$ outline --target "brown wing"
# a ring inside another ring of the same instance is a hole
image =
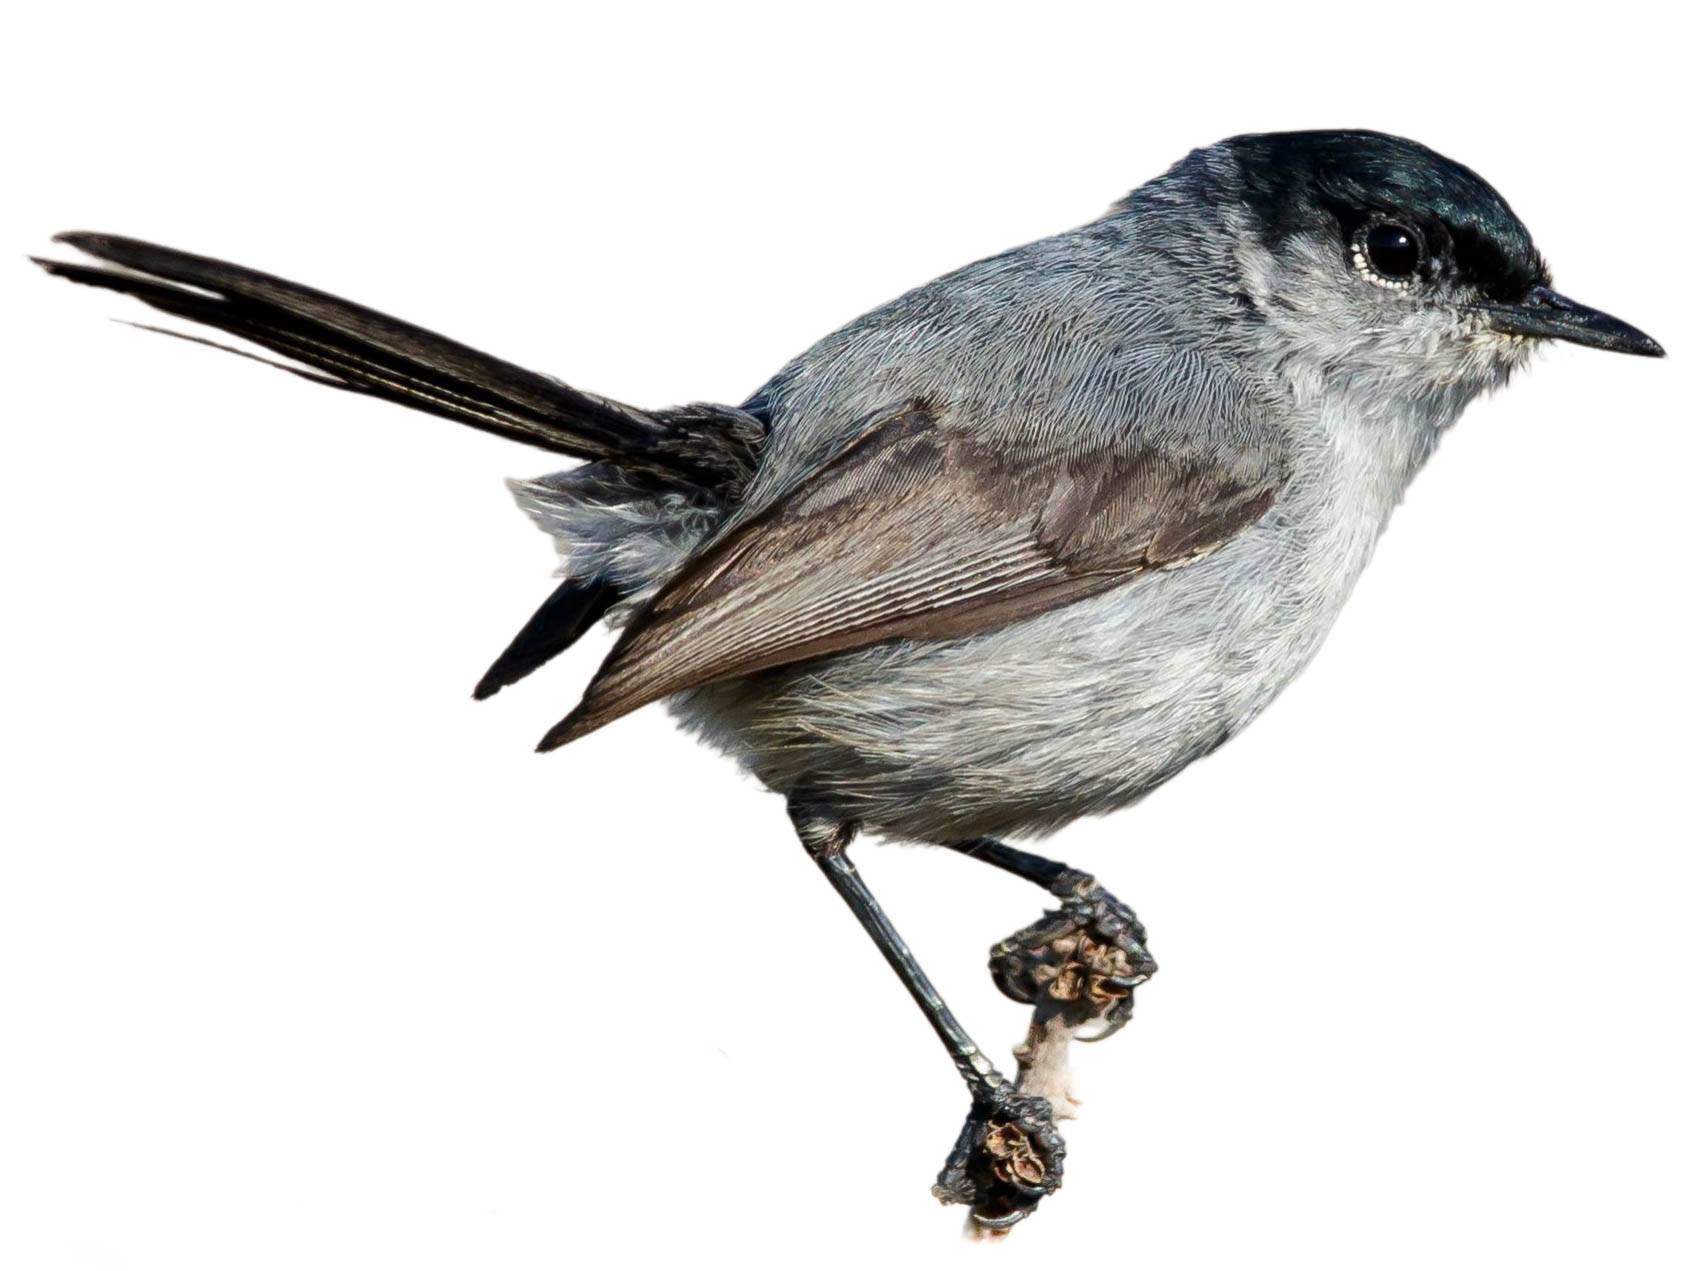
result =
[[[686,689],[893,638],[944,638],[970,635],[1110,589],[1147,570],[1183,563],[1212,550],[1263,515],[1273,502],[1276,487],[1264,463],[1179,460],[1148,450],[1086,449],[1012,458],[914,402],[890,416],[784,500],[734,531],[690,562],[626,631],[576,709],[541,742],[543,751],[563,745],[645,704]]]

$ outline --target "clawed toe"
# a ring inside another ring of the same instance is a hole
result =
[[[1046,1099],[1017,1093],[1003,1085],[978,1096],[957,1141],[932,1191],[944,1203],[970,1205],[972,1224],[985,1231],[1006,1230],[1029,1215],[1042,1200],[1060,1187],[1065,1146],[1054,1124],[1053,1111]]]
[[[993,948],[989,963],[996,986],[1009,998],[1035,1007],[1037,1021],[1059,1017],[1075,1030],[1091,1024],[1093,1032],[1078,1033],[1078,1040],[1099,1040],[1118,1030],[1131,1018],[1134,990],[1158,969],[1145,947],[1146,933],[1132,911],[1087,877],[1080,874],[1060,907]]]

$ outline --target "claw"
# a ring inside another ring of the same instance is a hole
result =
[[[972,1227],[981,1232],[992,1235],[1006,1232],[1030,1214],[1031,1210],[1017,1209],[1001,1216],[985,1216],[973,1211],[968,1218]]]
[[[1091,1032],[1078,1031],[1070,1035],[1073,1040],[1083,1043],[1093,1044],[1106,1040],[1120,1031],[1131,1020],[1131,1013],[1126,1011],[1120,1014],[1103,1016],[1101,1027]]]
[[[1037,1008],[1038,1017],[1059,1015],[1075,1026],[1102,1019],[1108,1026],[1092,1039],[1098,1040],[1117,1030],[1131,1014],[1134,990],[1158,969],[1144,945],[1145,932],[1130,910],[1090,881],[1078,885],[1062,906],[998,945],[991,952],[991,973],[998,988],[1009,998]]]
[[[1042,1199],[1060,1187],[1065,1147],[1054,1125],[1052,1109],[1047,1099],[1020,1094],[1003,1085],[979,1094],[932,1192],[943,1203],[969,1204],[972,1224],[988,1232],[1004,1231],[1030,1215]]]

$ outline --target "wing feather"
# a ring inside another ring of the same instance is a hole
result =
[[[576,709],[547,735],[540,748],[553,749],[649,702],[687,689],[894,638],[938,639],[970,635],[1119,586],[1146,570],[1175,565],[1214,549],[1264,514],[1275,498],[1276,476],[1262,457],[1181,461],[1147,449],[1100,446],[1008,458],[997,448],[919,401],[897,409],[785,499],[708,548],[657,596],[615,647]]]

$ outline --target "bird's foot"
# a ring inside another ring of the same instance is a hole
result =
[[[1051,889],[1062,898],[1062,906],[993,947],[989,967],[997,987],[1009,998],[1036,1007],[1036,1026],[1058,1018],[1078,1040],[1098,1041],[1120,1029],[1132,1017],[1134,989],[1153,975],[1158,966],[1145,947],[1146,933],[1133,911],[1080,871],[1066,871]]]
[[[1041,1200],[1060,1187],[1065,1147],[1046,1099],[1016,1092],[1005,1084],[978,1093],[959,1137],[931,1192],[944,1203],[969,1205],[972,1227],[980,1234],[1002,1233],[1032,1213]]]

